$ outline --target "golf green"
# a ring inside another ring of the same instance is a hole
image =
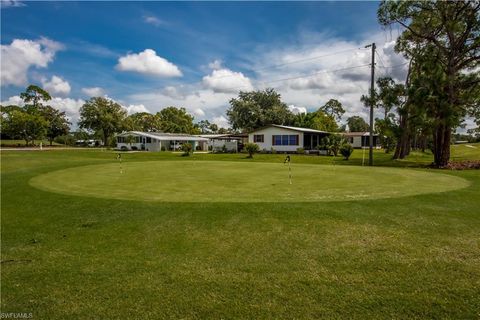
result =
[[[343,201],[399,197],[422,194],[443,192],[467,187],[469,182],[461,178],[445,174],[410,169],[296,164],[291,164],[292,184],[289,183],[289,166],[280,163],[232,162],[206,161],[148,161],[146,162],[123,162],[121,172],[119,163],[75,167],[51,172],[34,177],[30,181],[31,185],[42,190],[64,194],[125,200],[175,202],[295,202],[318,201]]]

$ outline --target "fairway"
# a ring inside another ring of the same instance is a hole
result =
[[[423,194],[444,192],[467,187],[470,183],[462,178],[449,175],[402,168],[376,168],[345,166],[299,164],[292,164],[293,183],[289,184],[288,166],[281,163],[249,163],[209,161],[150,161],[146,162],[124,162],[121,168],[118,162],[106,164],[75,167],[51,172],[34,177],[30,182],[32,186],[47,191],[72,195],[125,200],[174,202],[298,202],[359,200],[389,198]]]

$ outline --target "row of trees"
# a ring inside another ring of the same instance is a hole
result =
[[[1,108],[1,128],[2,138],[19,139],[25,140],[26,144],[34,143],[35,140],[47,138],[51,145],[56,137],[67,134],[71,123],[67,119],[65,112],[61,112],[47,104],[51,99],[50,94],[38,86],[30,85],[20,96],[24,103],[23,107],[12,105],[6,106]]]
[[[434,164],[440,167],[447,165],[450,158],[450,146],[452,134],[457,127],[461,126],[467,116],[473,117],[480,127],[480,18],[480,2],[476,1],[382,1],[378,11],[378,17],[380,24],[386,27],[399,24],[404,30],[397,41],[395,49],[408,60],[408,73],[405,83],[396,83],[389,77],[377,80],[377,89],[372,100],[369,96],[362,99],[366,105],[373,105],[384,109],[384,119],[377,119],[377,129],[386,140],[384,144],[395,148],[394,158],[404,158],[409,154],[412,146],[424,149],[430,144],[434,157]]]
[[[168,107],[154,114],[144,112],[128,115],[126,110],[118,103],[110,99],[102,97],[94,97],[87,101],[80,109],[80,118],[78,124],[80,131],[70,134],[70,123],[65,113],[54,108],[48,104],[52,99],[49,93],[39,86],[31,85],[19,95],[23,101],[23,106],[12,105],[0,107],[1,118],[1,129],[2,139],[24,139],[27,145],[33,144],[37,140],[48,139],[51,145],[55,139],[64,143],[73,144],[76,139],[85,140],[94,137],[102,140],[105,145],[109,145],[114,135],[123,131],[145,131],[149,132],[158,131],[177,133],[199,134],[204,133],[227,133],[227,130],[205,120],[195,123],[193,116],[187,113],[186,108]]]

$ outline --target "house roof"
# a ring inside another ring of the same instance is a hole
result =
[[[220,139],[218,140],[227,139],[234,139],[247,138],[248,136],[248,134],[240,134],[230,133],[228,134],[204,134],[198,135],[196,136],[212,139]]]
[[[371,134],[368,131],[366,132],[347,132],[343,133],[343,135],[349,137],[364,136],[368,136]],[[373,132],[373,136],[378,136],[378,134],[374,133]]]
[[[330,133],[326,131],[322,131],[308,128],[297,127],[280,125],[272,124],[261,128],[259,128],[251,132],[251,133],[254,132],[270,127],[276,127],[294,131],[302,132],[307,133],[319,133],[328,134]]]
[[[208,139],[203,137],[185,134],[175,133],[152,132],[128,131],[130,132],[126,132],[116,135],[119,136],[127,136],[131,135],[149,137],[157,140],[164,141],[174,140],[179,141],[208,141]]]

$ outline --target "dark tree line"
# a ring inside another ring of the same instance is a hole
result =
[[[431,137],[431,146],[434,156],[434,165],[441,167],[446,166],[450,158],[450,144],[453,130],[461,125],[466,116],[474,117],[479,123],[480,81],[478,68],[480,64],[480,1],[382,1],[378,11],[379,22],[384,26],[401,25],[404,29],[396,44],[396,51],[403,54],[409,61],[408,78],[403,86],[398,86],[396,94],[397,100],[393,99],[398,115],[397,143],[394,158],[402,158],[409,154],[412,143],[417,145],[418,138],[424,149],[428,137]],[[377,97],[377,101],[382,101],[382,97]],[[387,88],[390,93],[392,88]]]

